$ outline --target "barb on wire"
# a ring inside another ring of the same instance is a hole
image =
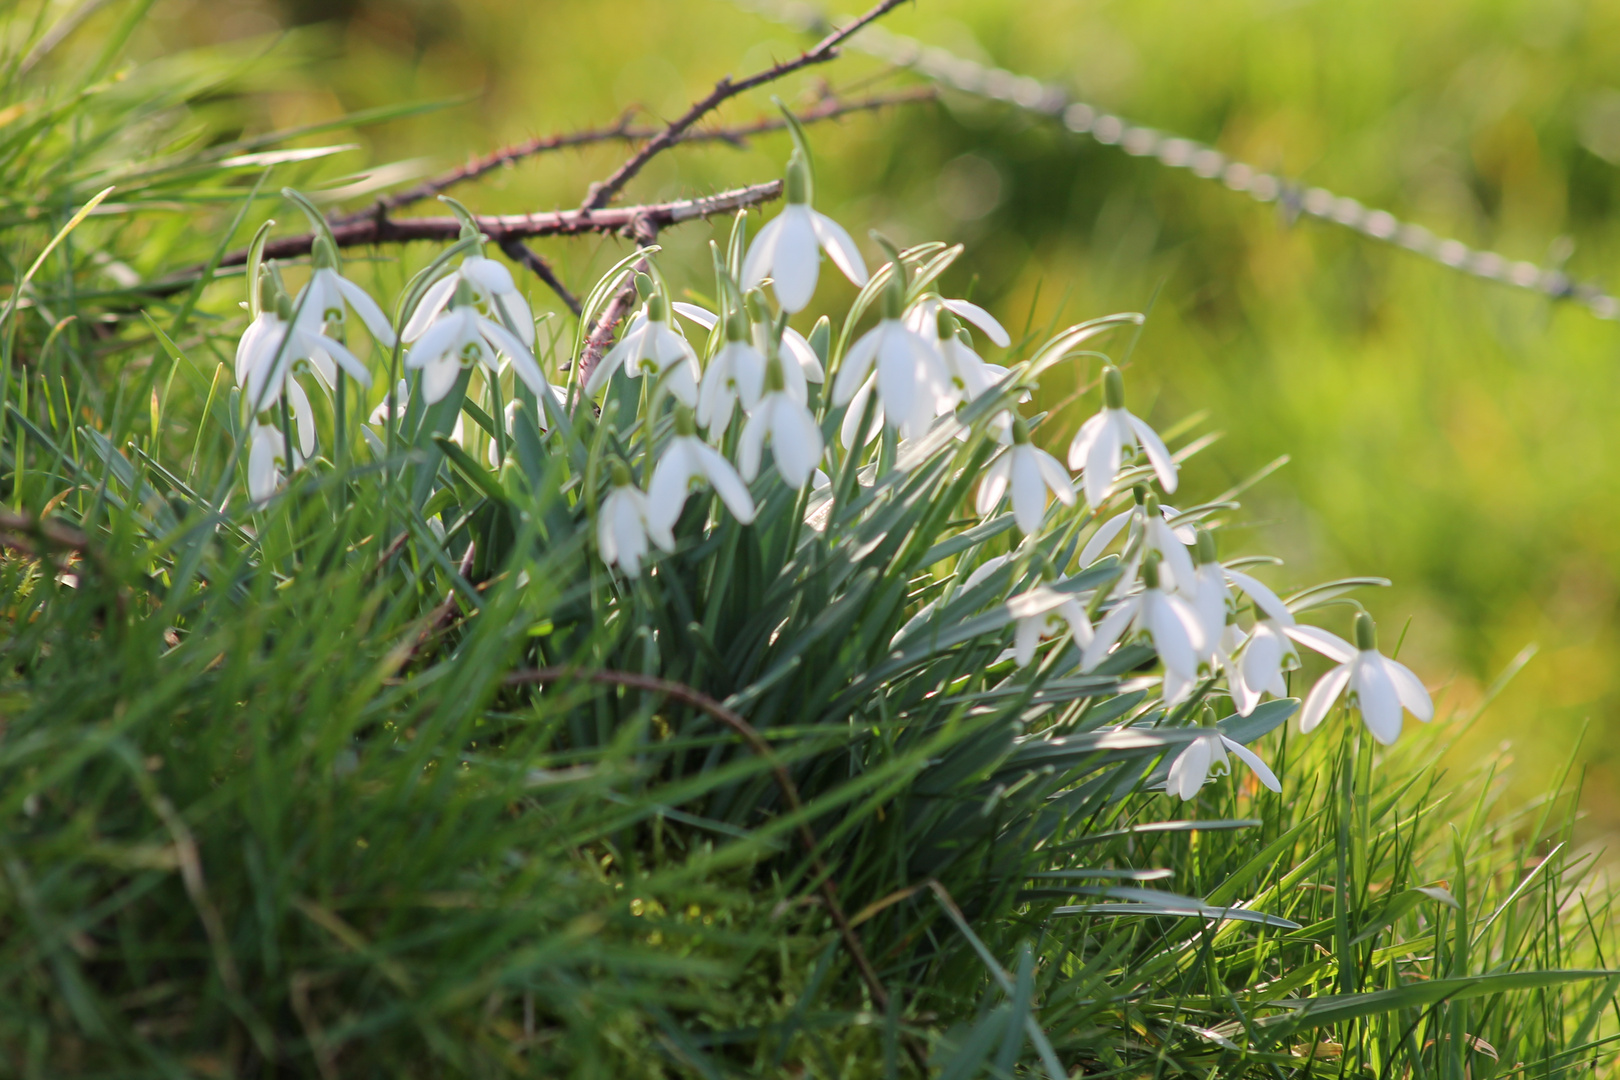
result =
[[[904,0],[882,0],[865,13],[825,36],[821,41],[792,60],[782,62],[741,80],[733,81],[729,76],[723,77],[707,95],[692,104],[684,114],[669,124],[663,132],[645,144],[606,179],[593,185],[580,209],[591,210],[604,208],[653,157],[677,143],[700,120],[726,101],[753,88],[775,81],[803,68],[832,60],[839,55],[839,47],[846,39],[899,5]]]
[[[1445,266],[1487,280],[1577,302],[1601,319],[1620,320],[1620,300],[1597,284],[1577,281],[1561,270],[1471,247],[1458,240],[1439,237],[1429,230],[1321,187],[1306,186],[1234,159],[1205,144],[1132,123],[1073,97],[1065,87],[976,62],[879,27],[867,27],[849,46],[960,92],[1000,101],[1060,121],[1071,133],[1090,136],[1099,143],[1216,181],[1261,203],[1278,203],[1291,218],[1301,216],[1350,229],[1368,238],[1403,248]],[[808,33],[822,33],[833,23],[809,5],[790,0],[732,0],[738,6]]]

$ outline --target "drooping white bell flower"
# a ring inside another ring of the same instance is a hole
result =
[[[1118,642],[1144,634],[1148,637],[1166,670],[1164,698],[1168,705],[1184,699],[1197,680],[1198,656],[1205,649],[1197,613],[1186,600],[1161,589],[1160,560],[1156,554],[1150,553],[1141,565],[1142,590],[1119,600],[1097,626],[1093,639],[1083,652],[1082,671],[1094,670]]]
[[[1105,522],[1080,553],[1080,566],[1090,565],[1122,530],[1128,525],[1126,552],[1130,554],[1135,543],[1135,553],[1131,556],[1125,579],[1129,579],[1136,563],[1150,553],[1156,553],[1162,560],[1161,574],[1166,591],[1180,593],[1190,601],[1196,593],[1196,576],[1194,564],[1188,549],[1196,540],[1196,530],[1190,526],[1173,526],[1170,522],[1175,512],[1161,507],[1157,497],[1140,484],[1134,494],[1138,501],[1132,509]]]
[[[797,312],[809,305],[819,277],[820,252],[823,248],[836,267],[858,288],[868,281],[866,266],[850,234],[832,219],[810,208],[807,167],[796,150],[787,167],[785,179],[785,207],[781,214],[762,229],[749,248],[742,269],[742,289],[751,289],[770,275],[779,306],[789,312]]]
[[[250,499],[257,504],[271,497],[280,486],[289,470],[288,454],[283,433],[278,425],[255,419],[249,424],[248,485]],[[303,456],[294,451],[291,465],[295,469],[303,464]]]
[[[944,361],[934,344],[901,321],[905,284],[897,266],[885,293],[883,318],[848,350],[834,380],[832,402],[834,406],[848,405],[854,413],[853,401],[875,366],[877,391],[886,420],[898,427],[903,437],[918,437],[927,431],[936,414],[936,404],[949,393]]]
[[[756,407],[764,389],[765,358],[749,339],[745,317],[740,313],[733,313],[727,324],[726,341],[710,360],[700,382],[696,418],[715,438],[725,432],[736,406],[739,402],[746,413]]]
[[[1137,484],[1133,490],[1134,503],[1130,508],[1105,521],[1090,537],[1078,556],[1080,566],[1085,567],[1096,561],[1111,544],[1124,532],[1128,549],[1136,540],[1149,523],[1144,507],[1151,493],[1146,484]],[[1172,525],[1179,512],[1175,508],[1160,504],[1155,500],[1160,516],[1171,529],[1171,534],[1184,545],[1189,547],[1196,542],[1196,527],[1190,524]],[[1155,547],[1168,547],[1162,534],[1154,530],[1158,540]]]
[[[803,402],[796,400],[785,389],[784,364],[778,355],[767,359],[764,391],[741,433],[738,448],[740,473],[745,480],[752,482],[758,474],[765,444],[770,444],[779,474],[791,488],[800,489],[810,480],[824,452],[825,444],[814,418]]]
[[[599,506],[597,520],[597,539],[601,556],[607,565],[616,565],[630,577],[638,577],[642,563],[647,554],[649,540],[665,551],[672,552],[675,548],[675,542],[670,530],[652,519],[646,496],[633,484],[627,465],[616,459],[612,467],[612,489]]]
[[[671,530],[679,516],[689,494],[705,482],[709,483],[736,519],[744,525],[753,522],[756,508],[747,488],[730,462],[716,450],[698,437],[691,412],[683,406],[677,406],[675,417],[675,434],[654,469],[647,493],[649,522],[666,531]]]
[[[783,327],[781,346],[790,357],[797,360],[806,382],[819,384],[824,381],[824,371],[815,350],[804,336],[791,327]],[[685,302],[674,302],[671,306],[675,312],[709,330],[719,323],[719,316],[698,305]],[[756,291],[748,296],[763,296]],[[767,320],[761,318],[760,325],[764,326]]]
[[[462,368],[481,362],[495,378],[499,375],[498,355],[505,355],[512,363],[514,372],[537,397],[550,393],[549,384],[535,359],[526,347],[504,327],[478,312],[472,287],[462,280],[448,305],[410,348],[405,357],[405,368],[421,370],[424,400],[428,405],[441,401],[455,384]]]
[[[587,380],[586,393],[593,396],[603,390],[614,372],[622,366],[630,377],[653,376],[659,387],[690,408],[696,407],[701,370],[695,350],[669,322],[667,302],[662,294],[654,292],[648,299],[638,317],[632,320],[621,339],[598,363]]]
[[[1094,507],[1100,506],[1118,473],[1124,448],[1143,447],[1164,492],[1173,493],[1177,487],[1178,468],[1165,444],[1149,426],[1124,408],[1123,378],[1118,369],[1111,364],[1103,368],[1104,409],[1085,422],[1072,440],[1068,452],[1068,462],[1071,469],[1084,469],[1084,486],[1088,503]]]
[[[530,306],[507,268],[498,261],[478,255],[469,255],[456,270],[433,284],[425,293],[407,323],[401,336],[406,343],[414,342],[424,335],[443,309],[452,302],[459,286],[465,282],[471,291],[475,302],[481,305],[497,324],[502,322],[502,313],[512,325],[518,338],[526,348],[532,349],[536,340],[534,317]]]
[[[973,348],[955,317],[959,316],[982,330],[994,344],[1004,348],[1010,344],[1010,337],[1004,327],[985,309],[968,301],[947,299],[932,294],[913,305],[906,315],[907,325],[933,344],[941,356],[946,376],[945,392],[938,406],[940,415],[973,400],[996,383],[1007,374],[1008,368],[985,362]],[[1026,392],[1019,400],[1028,400]]]
[[[276,404],[299,365],[314,366],[317,358],[328,364],[335,361],[364,387],[370,387],[372,377],[365,365],[341,343],[320,332],[317,326],[300,318],[294,326],[291,302],[267,273],[263,281],[263,297],[260,314],[253,320],[239,341],[234,362],[236,381],[243,391],[242,405],[245,415],[254,415]]]
[[[1231,590],[1235,588],[1246,594],[1262,614],[1262,618],[1275,620],[1285,627],[1294,625],[1294,619],[1286,606],[1271,588],[1248,574],[1225,567],[1217,560],[1214,535],[1207,530],[1198,527],[1194,548],[1197,559],[1196,579],[1192,591],[1192,602],[1199,615],[1206,641],[1216,642],[1225,628],[1234,605]]]
[[[1075,594],[1041,585],[1027,592],[1011,598],[1006,602],[1008,613],[1016,620],[1014,653],[1017,665],[1023,667],[1032,662],[1039,640],[1061,634],[1065,628],[1070,632],[1077,647],[1083,648],[1092,641],[1093,627]]]
[[[1046,511],[1048,489],[1063,505],[1072,506],[1077,502],[1074,487],[1067,473],[1055,458],[1032,443],[1027,426],[1020,418],[1012,423],[1012,445],[991,463],[980,483],[975,508],[979,516],[987,516],[1010,490],[1015,523],[1024,534],[1030,535],[1038,531]]]
[[[1403,708],[1424,723],[1431,720],[1434,712],[1432,700],[1417,676],[1406,666],[1379,653],[1376,647],[1376,625],[1366,612],[1358,612],[1355,619],[1355,647],[1321,630],[1322,638],[1331,638],[1339,648],[1328,656],[1341,662],[1318,681],[1307,696],[1301,712],[1301,732],[1309,732],[1319,725],[1340,695],[1347,690],[1368,729],[1380,744],[1392,745],[1401,733]]]
[[[341,275],[335,250],[325,236],[315,239],[312,251],[314,269],[309,280],[293,302],[293,308],[299,312],[299,319],[307,328],[322,332],[343,324],[346,307],[353,309],[377,343],[390,348],[396,343],[395,332],[388,318],[376,301],[358,285]]]
[[[1231,770],[1226,751],[1234,753],[1250,767],[1260,781],[1274,792],[1281,792],[1281,785],[1274,773],[1259,756],[1240,743],[1211,728],[1202,731],[1184,748],[1171,764],[1166,782],[1166,792],[1184,800],[1192,799],[1212,774],[1225,774]]]

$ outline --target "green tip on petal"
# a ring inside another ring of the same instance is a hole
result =
[[[1143,499],[1142,505],[1147,516],[1150,521],[1161,515],[1161,506],[1157,496],[1149,492]]]
[[[1156,552],[1149,552],[1142,565],[1142,582],[1146,589],[1160,589],[1160,582],[1159,565],[1161,556]]]
[[[936,316],[936,330],[937,336],[941,341],[948,340],[956,334],[956,321],[947,308],[940,306]]]
[[[1102,374],[1105,406],[1109,409],[1124,409],[1124,391],[1122,375],[1118,368],[1108,364],[1103,370]]]
[[[1355,617],[1354,626],[1354,639],[1357,649],[1363,651],[1375,650],[1377,646],[1376,625],[1371,616],[1365,612],[1358,612]]]
[[[1199,565],[1217,562],[1216,542],[1213,533],[1200,527],[1197,532],[1196,557]]]
[[[279,314],[280,301],[284,296],[275,277],[267,269],[261,273],[259,284],[260,310]]]
[[[785,201],[790,204],[805,204],[809,202],[809,184],[808,167],[801,153],[795,149],[787,164],[784,181]]]
[[[746,340],[748,333],[748,319],[739,311],[735,311],[727,318],[725,328],[727,342],[736,342]]]
[[[619,459],[615,459],[611,466],[611,474],[612,482],[615,487],[629,487],[632,483],[630,471],[626,463]]]
[[[274,297],[274,309],[277,315],[284,321],[291,321],[294,314],[292,302],[285,292],[278,288]]]

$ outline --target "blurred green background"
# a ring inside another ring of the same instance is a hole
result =
[[[874,226],[901,240],[965,240],[978,280],[954,279],[1016,328],[1156,304],[1133,358],[1132,403],[1162,425],[1202,408],[1226,437],[1190,469],[1188,489],[1210,495],[1285,452],[1292,462],[1247,496],[1248,528],[1225,548],[1280,551],[1290,562],[1273,580],[1299,585],[1340,573],[1386,574],[1397,584],[1368,599],[1390,640],[1411,620],[1403,654],[1460,715],[1527,644],[1540,650],[1452,754],[1461,765],[1512,753],[1525,791],[1541,791],[1586,730],[1587,804],[1600,828],[1620,827],[1620,425],[1620,326],[1310,222],[1289,225],[1275,209],[1001,106],[949,94],[932,103],[816,128],[820,205],[861,235]],[[1211,143],[1232,155],[1511,257],[1561,262],[1581,280],[1613,276],[1620,155],[1620,0],[1367,0],[1354,4],[1276,0],[922,0],[891,15],[889,27],[1069,88],[1129,120]],[[139,31],[138,50],[153,56],[183,45],[217,44],[252,97],[221,99],[241,129],[262,130],[409,100],[460,102],[436,113],[352,133],[358,149],[321,165],[326,178],[398,161],[400,175],[434,172],[513,140],[610,121],[632,105],[649,117],[673,117],[723,73],[743,74],[804,48],[801,36],[718,0],[207,0],[159,0]],[[624,153],[613,147],[544,156],[458,194],[482,211],[571,207]],[[635,200],[702,192],[779,175],[787,141],[776,135],[740,148],[701,146],[662,156],[629,190]],[[822,84],[880,90],[918,82],[857,55],[782,83],[787,99],[812,97]],[[621,241],[588,239],[538,245],[580,292],[625,249]],[[701,267],[705,228],[666,235],[674,259]],[[770,103],[760,93],[727,107],[732,121],[765,115]],[[1065,437],[1096,401],[1071,403],[1048,430]],[[1053,378],[1044,389],[1050,406],[1072,389]],[[537,304],[556,306],[530,278]]]

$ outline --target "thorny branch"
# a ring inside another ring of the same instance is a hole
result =
[[[627,232],[643,221],[656,230],[676,224],[749,207],[781,197],[782,182],[772,181],[708,196],[665,203],[592,210],[580,210],[514,215],[488,215],[475,218],[482,232],[497,244],[537,237]],[[416,241],[452,242],[460,236],[461,224],[455,217],[390,218],[385,215],[376,215],[331,229],[339,248]],[[264,258],[289,258],[308,254],[314,242],[313,232],[273,239],[264,246]],[[190,287],[199,269],[144,287],[140,291],[164,296]],[[221,267],[244,265],[249,254],[243,248],[224,257]]]
[[[579,360],[578,384],[583,388],[588,382],[592,371],[613,342],[615,329],[620,321],[629,313],[638,296],[634,278],[637,273],[650,273],[649,260],[644,256],[627,272],[587,338]],[[637,241],[643,248],[651,246],[656,241],[657,229],[649,221],[641,220],[636,223],[635,234]]]
[[[669,124],[662,133],[645,144],[605,180],[593,185],[581,209],[596,210],[605,207],[653,157],[679,142],[697,122],[727,100],[756,87],[775,81],[803,68],[832,60],[839,55],[839,45],[850,36],[899,5],[904,0],[882,0],[874,8],[826,36],[814,46],[794,59],[780,63],[739,81],[734,81],[728,76],[719,80],[709,94],[691,105],[686,113]]]
[[[590,670],[562,667],[522,669],[509,673],[504,680],[507,685],[536,685],[574,680],[627,687],[664,695],[710,715],[736,733],[769,766],[791,812],[800,818],[796,831],[807,854],[825,904],[870,993],[873,1002],[880,1010],[888,1010],[889,995],[838,899],[836,888],[824,859],[818,852],[818,841],[803,814],[803,804],[796,785],[770,745],[744,717],[699,690],[682,683],[641,674],[604,669]],[[908,1049],[926,1075],[925,1058],[920,1048],[907,1041]]]
[[[451,188],[527,158],[562,149],[616,141],[638,142],[658,137],[663,127],[633,126],[629,112],[612,125],[558,135],[550,135],[507,146],[456,169],[422,181],[412,187],[377,199],[370,207],[346,213],[329,215],[328,221],[334,226],[360,221],[381,211],[387,213],[431,198]],[[849,100],[830,93],[814,105],[794,113],[799,122],[806,125],[837,119],[851,114],[936,99],[938,94],[931,86]],[[686,131],[677,141],[683,143],[718,142],[741,147],[752,137],[785,129],[786,121],[780,117],[760,119],[746,124]]]

